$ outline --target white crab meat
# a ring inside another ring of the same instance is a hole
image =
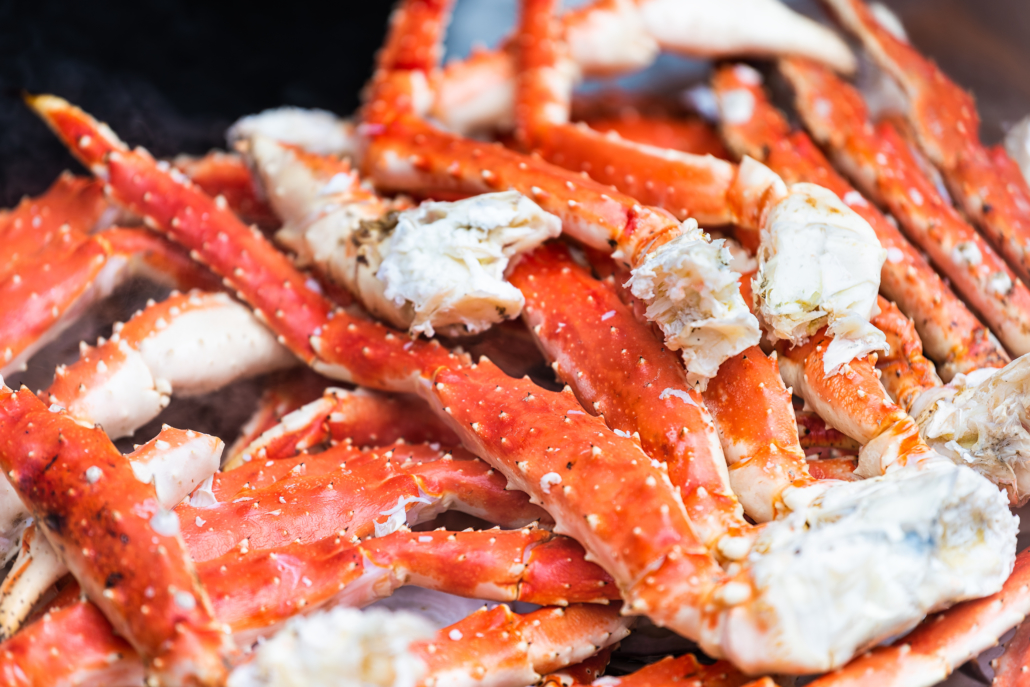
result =
[[[773,339],[783,339],[799,345],[825,325],[834,338],[824,357],[824,373],[830,376],[853,359],[888,348],[884,334],[868,322],[878,313],[877,302],[881,268],[887,256],[869,224],[831,192],[815,184],[799,183],[791,186],[786,197],[776,203],[762,229],[759,253],[759,271],[753,282],[759,313]]]
[[[1013,502],[1024,503],[1030,495],[1030,433],[1026,430],[1030,419],[1030,356],[1022,356],[1000,369],[981,369],[967,375],[959,374],[947,385],[925,392],[913,403],[912,414],[919,426],[921,437],[938,452],[961,465],[968,465],[1008,492]]]
[[[246,141],[259,134],[280,142],[298,146],[313,153],[352,156],[356,153],[358,140],[354,124],[348,120],[342,119],[330,112],[318,109],[307,109],[287,106],[268,110],[239,119],[227,130],[226,137],[231,149],[239,141]]]
[[[1002,492],[974,472],[935,455],[916,464],[898,468],[882,476],[855,482],[832,482],[797,496],[798,510],[764,526],[747,558],[748,579],[721,599],[727,607],[710,641],[719,641],[725,657],[747,672],[760,673],[794,663],[800,673],[830,670],[872,644],[910,629],[926,614],[962,599],[977,598],[997,592],[1013,567],[1018,519],[1010,513]]]
[[[348,608],[336,608],[329,611],[293,618],[269,640],[259,645],[252,660],[234,670],[226,684],[231,687],[415,687],[425,671],[425,664],[408,650],[413,642],[431,638],[434,634],[432,626],[424,619],[408,613],[379,610],[360,611]]]
[[[380,246],[382,260],[376,275],[385,284],[384,296],[399,307],[411,309],[410,331],[431,336],[437,330],[452,334],[478,333],[498,322],[517,316],[525,303],[521,292],[504,280],[504,273],[513,257],[561,234],[561,221],[521,194],[510,191],[482,195],[456,202],[428,202],[398,215],[396,227]]]
[[[646,315],[649,320],[658,324],[665,335],[666,342],[672,350],[680,350],[687,369],[689,382],[703,389],[710,378],[714,377],[723,361],[758,343],[760,339],[759,325],[741,296],[738,281],[741,275],[730,268],[733,258],[723,239],[711,241],[692,218],[683,223],[683,234],[648,254],[643,263],[634,269],[627,285],[635,296],[648,302]]]

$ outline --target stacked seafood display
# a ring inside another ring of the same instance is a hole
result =
[[[376,685],[382,687],[635,685],[770,686],[811,675],[816,685],[933,685],[1019,627],[995,665],[995,685],[1025,684],[1030,652],[1030,556],[1016,553],[1017,508],[1030,498],[1030,187],[1030,125],[1013,128],[1007,149],[982,145],[974,100],[910,44],[893,14],[858,0],[824,0],[829,12],[889,90],[863,93],[848,81],[859,61],[844,36],[771,0],[600,0],[564,14],[555,0],[522,0],[517,30],[501,46],[440,66],[450,0],[401,0],[361,107],[352,120],[288,107],[243,118],[227,132],[230,151],[160,161],[57,95],[25,98],[92,176],[61,175],[47,191],[0,216],[0,371],[8,376],[35,364],[33,356],[129,278],[148,278],[171,290],[56,371],[47,390],[0,388],[0,556],[10,566],[0,588],[0,680],[11,685]],[[642,70],[662,51],[717,59],[707,89],[710,121],[662,109],[637,94],[590,100],[573,98],[580,79]],[[172,398],[201,395],[262,374],[268,380],[257,410],[232,446],[196,430],[168,427],[126,456],[113,444],[160,416]],[[443,628],[407,611],[360,610],[407,585],[491,603]],[[694,649],[616,678],[603,676],[613,650],[645,624],[681,635]],[[768,75],[788,83],[801,130],[770,101]]]

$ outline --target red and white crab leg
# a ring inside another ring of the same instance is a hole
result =
[[[870,123],[865,105],[858,91],[821,67],[802,61],[789,60],[781,62],[781,70],[796,91],[796,105],[808,129],[816,140],[829,148],[838,162],[869,197],[888,208],[911,239],[924,250],[957,290],[981,315],[1008,350],[1017,356],[1030,352],[1030,293],[1024,283],[995,251],[962,217],[941,194],[920,168],[905,142],[888,121],[876,126]]]
[[[223,447],[222,442],[215,437],[165,426],[156,437],[126,456],[138,480],[154,485],[160,505],[170,511],[204,480],[217,470]],[[0,587],[0,638],[11,636],[22,624],[33,606],[48,589],[68,572],[68,568],[33,522],[24,532],[19,555]]]
[[[254,317],[247,308],[238,304],[225,294],[194,292],[173,295],[160,303],[152,303],[124,324],[116,322],[113,336],[94,347],[83,345],[80,359],[72,365],[58,368],[54,381],[46,392],[49,402],[63,407],[80,419],[101,424],[111,438],[127,436],[157,415],[168,404],[172,392],[184,395],[205,393],[243,377],[254,376],[293,365],[296,361]]]
[[[752,682],[752,678],[738,671],[729,663],[722,661],[707,665],[700,663],[693,655],[688,653],[675,658],[668,656],[629,674],[616,677],[606,677],[597,684],[613,687],[667,687],[682,682],[693,687],[739,687]],[[544,687],[589,687],[595,680],[569,680],[565,674],[569,671],[563,671],[550,676],[542,683]]]
[[[926,611],[926,600],[965,598],[1000,586],[1012,523],[1000,516],[994,487],[949,467],[893,474],[882,481],[955,479],[975,492],[960,502],[980,515],[962,520],[978,523],[980,540],[992,550],[947,560],[977,567],[947,577],[962,583],[936,586],[938,577],[924,577],[916,605],[901,607],[896,603],[858,622],[850,615],[831,610],[850,597],[829,596],[787,600],[780,588],[808,567],[803,557],[772,555],[782,545],[793,550],[802,530],[807,542],[829,522],[865,527],[863,511],[879,503],[863,494],[881,482],[855,482],[837,487],[848,492],[848,516],[828,518],[804,515],[771,523],[763,557],[749,561],[732,577],[726,576],[692,532],[682,504],[664,474],[653,467],[636,442],[613,434],[600,419],[568,412],[583,412],[571,394],[551,393],[527,381],[513,380],[486,360],[475,366],[436,343],[404,342],[395,331],[335,309],[265,240],[191,185],[174,180],[142,151],[132,152],[83,113],[54,98],[36,98],[33,103],[91,167],[108,178],[112,196],[185,245],[241,293],[296,353],[325,373],[369,386],[420,392],[469,447],[549,510],[560,530],[574,533],[587,551],[612,576],[632,609],[699,641],[709,652],[726,655],[747,670],[822,671],[844,661],[858,646],[898,630]],[[836,631],[785,637],[810,626],[796,619],[809,605],[814,616],[848,618]],[[905,514],[934,519],[960,505],[946,496],[930,507],[901,509]],[[560,488],[542,489],[553,482],[552,472],[564,479]],[[753,567],[770,566],[757,585]],[[854,539],[856,544],[885,540],[861,536]],[[894,542],[892,555],[907,555]],[[940,541],[942,556],[953,543]],[[639,525],[626,529],[626,517]],[[866,559],[883,559],[870,551]]]
[[[232,210],[245,222],[256,224],[260,227],[270,229],[279,226],[280,221],[269,205],[249,168],[239,154],[212,151],[202,157],[178,156],[172,160],[172,165],[187,176],[210,196],[214,198],[221,196]]]
[[[849,74],[856,66],[850,49],[832,32],[773,0],[732,0],[714,7],[696,0],[597,0],[589,5],[566,12],[560,18],[561,32],[570,47],[570,55],[576,70],[587,76],[607,76],[639,70],[650,65],[660,50],[700,57],[803,55],[823,62]],[[449,63],[435,81],[432,107],[429,113],[452,131],[464,135],[477,131],[511,128],[516,75],[514,41],[509,39],[497,50],[475,50],[466,59]]]
[[[0,465],[24,502],[28,504],[40,528],[94,602],[144,658],[148,672],[165,685],[220,685],[225,675],[225,658],[232,645],[213,619],[208,598],[198,581],[178,529],[178,518],[161,506],[154,487],[139,481],[127,459],[118,452],[100,428],[82,426],[63,410],[50,410],[27,390],[16,392],[0,389],[0,411],[4,436],[0,440]],[[144,573],[131,568],[144,557],[147,562]]]
[[[182,521],[182,533],[194,560],[207,561],[233,549],[254,550],[273,548],[293,542],[308,543],[336,535],[353,541],[430,519],[443,510],[456,509],[508,527],[520,527],[546,516],[539,508],[530,504],[525,494],[505,489],[506,481],[489,466],[459,449],[447,451],[423,445],[400,444],[366,452],[344,445],[316,454],[259,463],[255,460],[238,469],[214,475],[207,499],[195,496],[175,509]]]
[[[979,119],[973,98],[952,81],[931,61],[918,53],[914,47],[882,26],[861,0],[828,0],[827,4],[841,23],[858,37],[874,61],[898,83],[907,98],[907,120],[921,149],[940,170],[956,202],[976,224],[1023,282],[1030,281],[1030,190],[1021,175],[1014,174],[1012,165],[996,165],[995,156],[1004,157],[1004,150],[988,151],[979,139]]]
[[[216,618],[246,636],[268,633],[280,621],[328,603],[363,606],[388,595],[404,584],[415,584],[456,594],[471,594],[498,601],[526,600],[532,603],[569,605],[586,601],[606,602],[612,596],[610,579],[596,566],[583,560],[582,548],[567,538],[554,537],[541,530],[505,531],[494,530],[486,532],[398,532],[357,545],[335,543],[330,539],[308,546],[291,545],[271,552],[247,556],[235,554],[197,566],[204,586],[210,587]],[[72,585],[48,606],[47,613],[0,646],[0,675],[13,684],[49,685],[92,678],[95,684],[118,685],[141,673],[139,658],[90,602],[79,598],[77,585]],[[460,571],[452,565],[456,557],[465,562]],[[68,640],[81,641],[81,646],[69,646]],[[34,655],[44,660],[27,660]]]
[[[573,261],[564,245],[550,244],[524,256],[508,279],[527,297],[523,317],[558,376],[572,387],[583,406],[602,416],[610,427],[627,435],[636,433],[646,454],[666,466],[672,484],[679,490],[691,522],[705,546],[714,547],[724,534],[748,527],[731,486],[718,434],[699,392],[687,384],[681,363],[654,336],[651,329],[639,323],[616,295]]]
[[[364,389],[352,391],[329,387],[322,397],[309,403],[282,417],[280,422],[270,427],[242,449],[237,457],[228,461],[223,469],[230,470],[253,459],[262,461],[289,457],[325,442],[333,444],[344,442],[358,447],[387,445],[401,440],[412,443],[438,443],[448,447],[459,444],[458,438],[446,425],[442,424],[420,398],[408,395],[389,395]]]
[[[302,368],[298,372],[271,379],[263,391],[254,412],[241,428],[239,436],[226,451],[224,465],[238,465],[240,454],[253,442],[266,432],[279,424],[284,416],[297,410],[309,403],[314,402],[325,393],[330,381],[307,369]]]
[[[537,682],[542,675],[582,660],[627,636],[631,620],[619,615],[618,608],[592,605],[578,605],[565,608],[545,608],[520,616],[503,605],[490,609],[484,608],[433,634],[426,624],[408,615],[376,611],[362,613],[344,608],[295,620],[256,650],[253,659],[236,669],[228,681],[229,687],[256,687],[279,684],[286,676],[308,682],[326,674],[337,675],[346,672],[363,676],[370,664],[407,677],[419,687],[453,686],[514,687]],[[309,641],[328,641],[337,646],[344,645],[354,647],[347,655],[336,653],[331,660],[310,655]]]
[[[1025,683],[1030,667],[1030,624],[1024,621],[1018,627],[1014,636],[1009,640],[1002,655],[992,661],[991,665],[996,672],[991,687],[1018,687]]]
[[[621,600],[612,579],[596,565],[585,561],[583,549],[573,540],[536,529],[510,530],[397,532],[355,544],[331,537],[312,544],[292,544],[267,551],[229,554],[198,564],[198,572],[210,594],[217,619],[230,625],[243,644],[258,636],[268,636],[282,622],[299,613],[339,605],[362,607],[389,596],[402,586],[413,585],[460,596],[501,602],[522,601],[543,605],[602,604]]]
[[[714,92],[729,114],[721,122],[721,129],[731,147],[740,155],[750,155],[767,164],[789,183],[804,182],[816,183],[834,192],[870,224],[888,255],[881,272],[881,292],[916,321],[917,328],[929,354],[941,363],[942,376],[949,380],[958,372],[967,372],[984,367],[999,367],[1008,362],[1008,356],[995,339],[937,274],[920,253],[876,207],[869,203],[837,173],[804,133],[790,133],[790,125],[767,99],[759,73],[743,65],[721,67],[713,79]],[[737,102],[747,103],[735,108]]]

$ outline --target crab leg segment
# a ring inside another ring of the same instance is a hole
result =
[[[738,687],[751,683],[752,679],[737,670],[726,661],[718,661],[709,665],[701,664],[693,655],[688,653],[676,658],[669,656],[627,675],[616,678],[606,678],[600,685],[614,680],[619,687],[666,687],[682,682],[693,687]],[[549,677],[543,684],[547,687],[587,687],[593,680],[569,682],[565,677],[567,670]]]
[[[976,223],[1022,281],[1030,281],[1030,192],[1024,179],[997,165],[979,139],[979,119],[972,96],[961,89],[934,64],[920,54],[908,43],[894,36],[879,23],[861,0],[828,0],[826,4],[831,7],[840,22],[857,35],[875,62],[894,78],[908,97],[907,118],[922,150],[942,172],[950,190],[961,208]]]
[[[730,487],[718,434],[699,393],[687,384],[680,361],[655,338],[651,330],[637,321],[627,306],[610,290],[573,261],[564,245],[550,244],[524,257],[508,278],[527,297],[523,316],[558,375],[572,387],[583,406],[601,414],[609,426],[627,435],[636,433],[646,454],[667,466],[671,483],[679,489],[689,517],[704,544],[711,546],[728,531],[748,527]]]
[[[356,546],[330,538],[309,546],[293,544],[270,552],[229,555],[198,565],[198,574],[211,595],[216,618],[242,637],[268,633],[276,624],[300,612],[331,604],[363,607],[408,584],[498,601],[524,600],[532,603],[569,605],[574,618],[617,618],[617,607],[599,614],[577,609],[576,602],[618,600],[610,578],[596,566],[583,560],[583,549],[567,538],[554,536],[542,530],[529,529],[520,531],[452,532],[397,532]],[[48,613],[0,646],[0,675],[11,679],[12,684],[51,685],[91,676],[95,684],[120,685],[139,674],[139,658],[115,633],[93,604],[79,598],[74,584],[49,606]],[[28,654],[49,657],[38,664],[49,669],[26,683],[19,682],[13,666],[36,666],[19,662]],[[76,653],[68,654],[62,635],[83,642]],[[106,657],[107,661],[93,661],[95,655]],[[455,568],[454,559],[463,563]]]
[[[102,425],[109,436],[116,438],[129,435],[158,414],[168,403],[173,392],[184,395],[205,393],[243,377],[253,376],[292,365],[296,361],[253,316],[248,310],[224,294],[195,293],[174,294],[159,304],[151,304],[124,324],[115,323],[113,336],[96,347],[83,346],[80,360],[71,366],[58,368],[54,381],[47,392],[50,403],[65,407],[75,417]]]
[[[448,447],[459,444],[457,436],[433,415],[423,400],[411,395],[389,395],[362,389],[351,391],[330,387],[322,397],[303,406],[284,416],[279,424],[270,427],[241,451],[238,458],[227,463],[224,469],[229,470],[251,460],[270,460],[289,457],[328,441],[333,444],[344,442],[358,447],[386,445],[402,440],[413,443],[438,443]]]
[[[225,674],[223,657],[231,645],[213,620],[207,595],[199,585],[178,529],[178,518],[161,507],[153,487],[138,480],[126,458],[117,452],[101,429],[81,426],[62,410],[51,411],[27,390],[15,392],[5,388],[0,391],[0,424],[5,430],[0,446],[0,465],[41,526],[42,530],[89,596],[145,659],[149,671],[165,684],[220,684]],[[145,574],[132,573],[133,559],[147,560]]]
[[[190,431],[180,430],[166,426],[156,437],[126,456],[137,479],[153,484],[161,507],[171,509],[188,495],[193,489],[217,470],[223,446],[218,438]],[[69,570],[33,522],[25,531],[19,555],[0,587],[0,637],[9,637],[17,631],[38,599]]]
[[[895,402],[908,412],[921,394],[942,384],[932,365],[923,355],[922,341],[916,331],[913,321],[903,315],[896,305],[879,297],[880,314],[871,319],[872,324],[886,334],[890,349],[888,353],[879,357],[876,364],[882,384]]]
[[[780,69],[795,89],[797,109],[815,140],[828,147],[841,165],[868,196],[888,208],[909,236],[930,258],[961,294],[981,315],[1009,351],[1018,356],[1030,351],[1030,291],[995,251],[962,217],[940,193],[920,168],[905,142],[888,121],[874,127],[869,121],[865,104],[855,89],[819,66],[799,60],[784,60]]]
[[[277,624],[299,613],[326,606],[364,607],[409,584],[461,596],[496,601],[524,601],[537,604],[604,603],[620,600],[613,582],[599,567],[584,560],[583,548],[568,538],[556,537],[543,530],[527,529],[519,531],[397,532],[355,544],[331,537],[312,544],[292,544],[272,550],[245,554],[234,552],[198,565],[198,571],[210,593],[217,618],[245,636],[267,635]]]
[[[197,158],[179,154],[171,163],[187,176],[208,195],[213,198],[222,197],[233,211],[245,222],[254,223],[263,228],[275,228],[281,223],[264,197],[249,168],[239,154],[211,151],[207,155]]]
[[[721,128],[730,146],[740,155],[749,155],[767,164],[789,183],[804,182],[816,183],[834,192],[870,224],[888,255],[881,272],[880,290],[887,298],[897,302],[902,311],[914,318],[921,338],[931,356],[942,363],[942,373],[948,380],[958,372],[969,372],[975,369],[1004,365],[1009,357],[989,332],[941,279],[920,253],[876,207],[869,203],[843,179],[803,132],[791,133],[786,119],[768,101],[758,73],[743,64],[721,68],[714,77],[713,85],[717,96],[731,115],[722,119]],[[750,116],[746,118],[731,111],[733,104],[745,99],[750,105]]]
[[[342,444],[323,453],[263,463],[253,461],[241,468],[216,475],[209,491],[217,502],[210,506],[210,497],[199,501],[197,495],[176,509],[191,556],[199,562],[214,559],[237,547],[242,551],[276,548],[292,542],[307,543],[338,535],[353,542],[373,534],[385,534],[407,524],[426,520],[451,507],[508,526],[522,526],[545,515],[518,492],[506,490],[504,480],[484,463],[460,451],[456,460],[452,454],[426,446],[401,444],[366,453]]]
[[[992,666],[995,670],[995,676],[991,687],[1018,687],[1026,681],[1027,674],[1030,670],[1030,624],[1024,621],[1019,626],[1015,634],[1008,643],[1003,654],[992,662]]]

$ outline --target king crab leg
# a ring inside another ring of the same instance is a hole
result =
[[[329,387],[321,397],[296,409],[282,417],[280,422],[269,427],[242,448],[236,457],[226,462],[224,469],[229,470],[255,459],[264,461],[290,457],[326,442],[333,444],[344,442],[360,447],[386,445],[402,440],[413,443],[437,443],[447,446],[459,444],[457,436],[434,416],[422,400],[410,395],[389,395],[360,388],[354,391]]]
[[[1030,218],[1030,190],[1021,175],[1014,174],[1011,163],[998,166],[995,157],[1005,158],[1004,150],[988,151],[979,140],[979,119],[973,98],[954,83],[932,62],[918,53],[913,46],[895,36],[881,25],[861,0],[827,0],[827,4],[842,24],[856,35],[876,63],[894,78],[908,98],[906,116],[920,148],[941,171],[952,194],[961,208],[977,225],[1024,283],[1030,280]]]
[[[237,637],[266,634],[285,618],[329,604],[363,607],[408,584],[499,601],[525,600],[533,603],[569,605],[572,615],[598,616],[575,605],[584,601],[607,601],[613,594],[597,590],[614,589],[609,578],[595,566],[584,561],[582,549],[570,540],[533,529],[518,531],[395,533],[354,546],[327,539],[314,545],[293,545],[251,556],[233,554],[197,566],[201,580],[210,591],[217,619],[230,625]],[[139,659],[88,601],[73,599],[66,589],[51,605],[48,613],[0,646],[0,674],[10,675],[12,665],[40,666],[32,685],[58,684],[62,678],[107,677],[103,684],[120,684],[117,674],[138,675]],[[69,655],[61,635],[84,638],[82,650]],[[625,621],[615,622],[617,607],[599,613],[624,629]],[[27,651],[49,660],[23,663]],[[459,576],[452,563],[456,557],[466,562]],[[90,661],[90,655],[105,656],[106,661]]]
[[[699,393],[688,385],[679,362],[662,346],[649,329],[639,324],[617,296],[575,264],[565,248],[556,244],[542,247],[524,257],[508,278],[527,297],[523,316],[558,376],[572,387],[583,406],[602,416],[612,429],[638,436],[644,451],[654,460],[666,464],[671,482],[679,491],[693,526],[706,546],[713,547],[724,534],[747,527],[729,480],[716,429]]]
[[[711,57],[796,54],[820,60],[843,72],[854,72],[855,60],[847,46],[832,32],[778,3],[765,0],[732,0],[715,8],[693,0],[597,0],[589,5],[562,14],[560,31],[570,47],[570,57],[576,71],[588,76],[607,76],[639,70],[651,64],[660,49],[680,54]],[[478,131],[511,128],[513,117],[516,67],[515,40],[509,39],[497,50],[475,50],[467,59],[451,62],[436,76],[430,114],[450,130],[463,135]]]
[[[220,439],[190,431],[185,431],[165,426],[156,437],[126,456],[137,479],[154,484],[160,506],[169,511],[205,479],[214,473],[218,466],[223,447]],[[10,637],[17,631],[34,605],[50,587],[69,571],[63,560],[33,523],[24,532],[20,552],[11,569],[0,585],[0,638]]]
[[[721,68],[712,81],[718,99],[727,104],[743,99],[750,103],[749,117],[723,118],[721,128],[731,147],[740,154],[750,155],[767,164],[790,183],[803,182],[816,183],[831,190],[868,222],[889,254],[881,273],[881,291],[888,298],[898,303],[902,310],[916,320],[919,333],[931,356],[940,362],[942,374],[948,380],[958,372],[969,372],[975,369],[1001,366],[1008,362],[1008,356],[993,337],[934,271],[920,253],[876,207],[869,203],[842,178],[802,132],[791,134],[788,122],[767,100],[759,74],[742,64]]]
[[[208,598],[198,581],[178,529],[178,519],[160,506],[155,488],[140,481],[127,461],[98,427],[82,426],[63,410],[52,411],[28,391],[13,392],[5,387],[0,392],[0,411],[3,415],[4,440],[0,441],[0,465],[23,501],[29,505],[38,525],[87,593],[143,657],[149,672],[166,685],[192,684],[217,685],[225,679],[225,659],[232,646],[213,619]],[[126,567],[133,558],[147,557],[147,575],[133,575]]]
[[[860,94],[846,83],[815,65],[800,61],[783,61],[780,68],[795,89],[798,110],[815,139],[828,147],[841,165],[871,198],[887,207],[897,219],[911,239],[927,252],[933,262],[981,315],[1008,350],[1017,356],[1030,352],[1030,291],[995,251],[940,194],[920,168],[904,141],[888,121],[874,127],[870,122]],[[1006,361],[999,357],[992,366],[986,360],[980,367],[995,366]]]

